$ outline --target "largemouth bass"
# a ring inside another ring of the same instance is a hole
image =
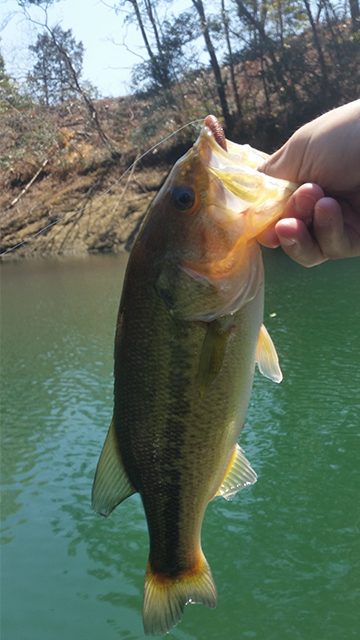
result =
[[[286,201],[297,185],[265,176],[256,170],[266,156],[247,145],[241,146],[226,140],[216,119],[208,115],[196,143],[175,165],[150,207],[129,259],[119,310],[115,340],[114,395],[113,419],[98,463],[93,490],[93,509],[106,516],[132,493],[140,492],[147,520],[150,540],[150,550],[145,579],[143,618],[145,633],[162,635],[180,620],[185,604],[198,602],[213,608],[216,604],[216,591],[210,569],[201,548],[201,527],[207,504],[216,496],[230,497],[240,489],[256,481],[256,475],[237,442],[246,415],[256,361],[262,373],[278,383],[282,377],[275,349],[263,324],[263,269],[261,251],[255,237],[280,217]]]

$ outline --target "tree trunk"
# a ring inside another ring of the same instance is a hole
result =
[[[136,17],[140,30],[148,55],[151,61],[154,62],[155,56],[148,40],[145,28],[137,0],[129,0],[133,7]]]
[[[321,75],[321,81],[322,90],[325,96],[327,96],[329,92],[329,84],[327,70],[324,56],[319,36],[315,22],[312,13],[309,0],[303,0],[306,10],[312,31],[313,40],[314,46],[317,52],[320,67]]]
[[[147,36],[146,30],[138,2],[137,0],[127,0],[132,4],[134,11],[150,61],[153,72],[153,76],[164,89],[168,89],[170,84],[169,74],[165,62],[164,64],[161,42],[158,31],[150,0],[145,0],[145,8],[152,27],[155,38],[158,55],[153,51]]]
[[[44,58],[42,59],[43,79],[43,89],[44,93],[45,105],[48,109],[50,105],[49,89],[48,76],[48,67]]]
[[[228,131],[231,131],[232,125],[232,120],[227,101],[225,87],[222,77],[220,68],[215,50],[211,38],[205,14],[204,7],[202,0],[192,0],[192,2],[199,15],[201,27],[207,50],[209,54],[212,68],[216,83],[217,92],[221,107],[225,125]]]
[[[161,55],[162,51],[162,49],[161,40],[159,35],[155,18],[153,11],[152,6],[151,0],[145,0],[145,5],[148,16],[152,27],[159,55]]]
[[[360,31],[360,14],[359,1],[357,0],[349,0],[350,7],[351,23],[351,28],[353,32],[355,32]]]
[[[221,5],[222,19],[224,27],[225,37],[227,45],[229,58],[229,65],[231,81],[237,112],[238,117],[241,121],[242,117],[242,110],[240,98],[236,81],[234,62],[231,44],[229,29],[229,21],[225,7],[225,0],[221,0]]]

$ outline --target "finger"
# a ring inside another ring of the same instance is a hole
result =
[[[322,189],[319,185],[312,183],[305,183],[298,188],[289,199],[283,213],[282,218],[293,217],[301,219],[307,224],[312,221],[313,214],[315,205],[320,199],[324,197],[324,193]]]
[[[315,206],[313,227],[315,236],[322,253],[329,258],[334,259],[344,258],[351,255],[351,246],[350,237],[344,225],[343,211],[338,201],[328,197],[323,197]]]
[[[289,199],[282,214],[282,218],[297,218],[301,219],[307,224],[311,223],[316,202],[324,196],[323,190],[318,185],[311,183],[305,183],[296,190]],[[273,225],[267,229],[256,239],[262,244],[270,248],[274,248],[279,246],[279,241],[278,236],[275,230],[275,225]]]
[[[351,210],[355,217],[354,216],[355,225],[357,226],[359,222],[360,218],[360,188],[356,191],[354,191],[343,194],[351,209]],[[356,221],[357,218],[357,223]]]
[[[320,264],[328,259],[323,254],[319,246],[304,222],[296,218],[286,218],[277,223],[275,229],[281,246],[284,251],[289,257],[303,266],[310,267]]]

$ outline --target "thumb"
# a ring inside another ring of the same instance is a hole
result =
[[[262,172],[270,176],[295,182],[299,182],[299,176],[301,159],[303,155],[297,145],[290,145],[289,141],[271,155],[258,167],[258,171]]]

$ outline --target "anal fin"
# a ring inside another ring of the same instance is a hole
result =
[[[237,443],[234,448],[232,456],[229,463],[222,483],[215,496],[221,496],[228,500],[230,500],[241,489],[256,482],[257,478],[257,474],[253,469],[245,456],[243,451]]]
[[[96,471],[92,491],[92,508],[97,512],[104,516],[108,516],[115,507],[132,494],[136,492],[129,479],[125,470],[119,449],[117,441],[114,422],[112,421],[101,452]]]
[[[277,353],[275,347],[269,334],[263,323],[259,333],[256,351],[256,359],[258,366],[260,372],[266,377],[277,383],[282,382],[283,376],[279,364]]]

